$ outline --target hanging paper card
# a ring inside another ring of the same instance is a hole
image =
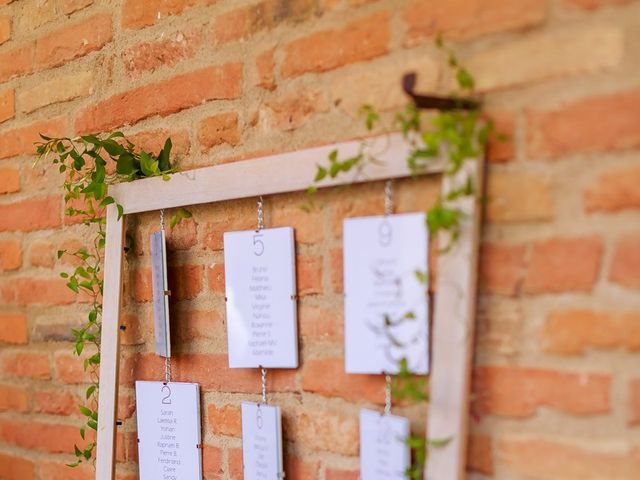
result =
[[[428,373],[428,327],[426,287],[418,278],[427,275],[427,263],[428,241],[424,213],[354,218],[344,220],[344,280],[345,302],[345,363],[347,373],[397,373],[401,359],[406,359],[410,370],[415,373],[424,374]]]
[[[379,412],[363,409],[360,414],[360,444],[361,480],[405,480],[405,470],[410,466],[410,449],[405,440],[409,437],[410,428],[409,419],[393,415],[384,415]]]
[[[191,383],[170,383],[142,381],[136,381],[136,394],[139,458],[140,480],[202,480],[201,468],[199,386]]]
[[[252,231],[230,232],[224,233],[224,251],[229,364],[230,368],[294,368],[298,366],[297,332],[295,290],[295,257],[293,228],[288,227]]]
[[[165,232],[163,230],[152,233],[150,237],[151,241],[152,282],[153,300],[154,324],[155,343],[156,354],[165,357],[170,357],[171,353],[170,337],[169,314],[168,283],[167,275],[166,252]]]
[[[281,428],[281,414],[280,407],[261,404],[242,402],[242,431],[244,480],[253,480],[257,479],[274,480],[284,478],[283,469],[282,439]]]

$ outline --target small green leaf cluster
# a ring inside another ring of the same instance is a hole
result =
[[[97,430],[98,420],[97,402],[98,396],[98,370],[100,363],[100,347],[103,283],[102,267],[106,235],[104,209],[115,203],[119,216],[123,215],[123,209],[108,193],[108,185],[118,182],[130,181],[145,177],[162,176],[168,180],[168,174],[174,171],[170,161],[172,144],[170,139],[166,140],[163,148],[157,156],[138,149],[118,131],[107,135],[90,134],[75,138],[53,138],[41,135],[43,141],[36,144],[38,159],[50,158],[65,179],[63,184],[66,216],[77,218],[92,230],[93,236],[89,244],[75,250],[58,250],[57,257],[72,256],[78,265],[72,271],[59,274],[67,281],[67,287],[74,292],[89,297],[90,308],[85,321],[79,328],[72,329],[74,340],[74,354],[83,357],[83,367],[92,381],[85,393],[86,402],[78,407],[86,420],[80,428],[80,437],[84,440],[88,429]],[[77,466],[92,459],[96,442],[90,442],[84,446],[74,445],[76,461],[69,466]],[[171,220],[172,227],[182,219],[190,217],[191,213],[185,209],[179,209]],[[87,346],[91,351],[87,355]]]

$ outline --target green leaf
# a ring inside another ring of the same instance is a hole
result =
[[[155,161],[151,156],[151,155],[143,150],[140,153],[140,167],[143,174],[148,177],[151,177],[159,174],[158,161]]]
[[[84,416],[91,417],[93,411],[87,407],[83,405],[79,405],[79,409],[80,411]]]
[[[469,90],[473,90],[474,86],[474,79],[465,68],[459,68],[456,76],[458,84],[462,89]]]
[[[314,182],[318,182],[324,179],[327,175],[327,169],[319,165],[318,164],[316,175],[314,179]]]
[[[184,219],[192,217],[192,213],[190,211],[183,207],[179,207],[176,211],[171,217],[170,222],[170,227],[173,228]]]
[[[447,445],[453,440],[449,437],[450,438],[434,439],[429,439],[428,442],[431,447],[437,448],[441,448]]]
[[[117,211],[118,213],[117,218],[119,221],[122,217],[124,212],[123,206],[120,204],[116,204]],[[101,245],[104,246],[104,242],[102,242]]]
[[[160,171],[163,172],[170,170],[170,155],[172,144],[171,138],[167,138],[163,148],[160,152],[158,156],[158,163]]]
[[[133,156],[129,153],[125,153],[119,156],[116,162],[116,173],[123,175],[132,175],[135,170],[135,161]]]
[[[86,399],[88,399],[93,395],[97,388],[96,385],[91,385],[91,386],[87,388],[86,393],[85,392]]]

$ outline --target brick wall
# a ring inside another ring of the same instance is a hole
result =
[[[482,252],[469,463],[470,478],[635,479],[640,471],[640,376],[637,365],[640,342],[640,158],[640,2],[629,0],[464,0],[433,2],[426,0],[172,0],[0,0],[0,479],[91,479],[91,469],[67,470],[80,419],[76,405],[87,380],[71,350],[70,328],[80,323],[85,306],[68,291],[57,273],[71,266],[55,259],[55,250],[84,240],[84,228],[63,218],[60,175],[44,163],[32,168],[33,143],[39,132],[56,135],[122,128],[140,145],[157,150],[167,134],[172,136],[184,169],[354,138],[364,132],[355,112],[366,101],[388,112],[405,103],[398,85],[403,71],[418,70],[422,90],[445,91],[452,82],[431,40],[438,30],[453,42],[486,94],[486,104],[511,141],[491,147]],[[266,225],[294,225],[297,238],[301,369],[269,373],[271,398],[283,407],[288,478],[318,480],[357,479],[357,409],[383,403],[381,378],[344,375],[342,365],[341,262],[341,219],[383,211],[382,183],[318,194],[318,211],[301,213],[302,194],[276,195],[266,201]],[[222,231],[254,227],[256,220],[253,199],[193,207],[194,216],[169,234],[175,346],[175,378],[200,382],[202,391],[205,478],[241,478],[240,400],[260,398],[257,372],[227,370],[223,298]],[[118,434],[118,479],[136,478],[136,451],[132,380],[161,378],[162,366],[153,354],[147,234],[158,225],[157,213],[134,217],[127,228],[138,242],[127,258],[120,410],[124,423]],[[398,211],[411,211],[431,205],[439,187],[436,179],[397,182]],[[424,426],[425,406],[399,408],[418,430]]]

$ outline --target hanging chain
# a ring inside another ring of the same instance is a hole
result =
[[[164,213],[164,209],[161,209],[160,212],[160,222],[161,230],[165,231]]]
[[[385,377],[385,404],[384,411],[385,415],[389,415],[391,413],[392,393],[391,381],[391,377],[388,373]]]
[[[260,196],[257,202],[257,209],[258,227],[258,231],[264,229],[264,205],[263,198],[264,197]]]
[[[267,372],[266,368],[262,367],[261,368],[261,376],[262,396],[262,403],[266,405],[267,403],[266,391],[267,385]]]
[[[393,180],[387,180],[384,190],[385,197],[384,201],[384,205],[385,215],[389,215],[393,214],[394,208],[393,185]]]

